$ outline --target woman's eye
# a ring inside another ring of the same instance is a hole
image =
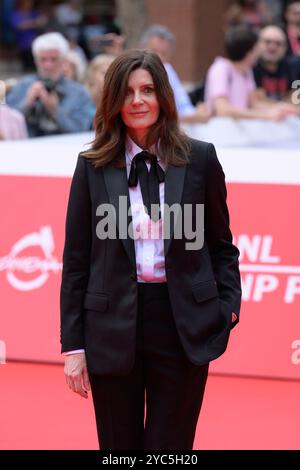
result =
[[[153,92],[155,90],[151,87],[147,87],[143,90],[146,91],[144,92],[148,94]]]

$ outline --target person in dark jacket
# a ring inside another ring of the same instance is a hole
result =
[[[91,384],[100,449],[192,449],[210,362],[225,351],[231,329],[239,320],[241,290],[237,248],[233,245],[229,222],[224,174],[213,145],[190,139],[179,130],[175,101],[163,64],[156,53],[140,50],[125,52],[115,59],[106,73],[102,99],[97,109],[95,121],[96,136],[91,149],[79,155],[71,187],[67,213],[61,292],[61,334],[62,350],[65,354],[65,376],[70,389],[86,398]],[[147,413],[144,421],[145,394]]]

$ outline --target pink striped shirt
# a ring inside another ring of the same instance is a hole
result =
[[[26,139],[28,136],[26,124],[24,116],[18,111],[7,106],[8,105],[0,104],[0,134],[2,139],[7,140],[11,140]]]

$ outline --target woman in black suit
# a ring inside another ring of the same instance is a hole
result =
[[[66,352],[65,371],[67,384],[75,392],[86,398],[91,384],[100,449],[192,449],[196,426],[206,383],[209,362],[222,354],[226,348],[230,330],[238,321],[241,292],[237,249],[232,243],[227,206],[224,174],[212,145],[190,139],[179,130],[174,97],[163,65],[156,54],[144,51],[129,51],[116,58],[106,73],[102,100],[97,109],[95,120],[96,135],[91,149],[79,155],[71,187],[67,215],[61,291],[61,332],[62,352]]]

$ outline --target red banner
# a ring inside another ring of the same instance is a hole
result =
[[[0,339],[6,343],[6,354],[8,359],[22,359],[48,361],[61,361],[59,339],[59,290],[61,275],[61,261],[64,239],[64,221],[70,182],[70,178],[0,176],[0,209],[2,216],[2,223],[0,257],[1,316]]]
[[[211,370],[216,372],[264,376],[299,378],[300,358],[300,252],[299,248],[300,232],[299,209],[300,187],[296,185],[262,184],[247,184],[241,183],[228,183],[228,199],[231,216],[231,226],[241,254],[240,260],[243,283],[243,301],[240,324],[233,330],[227,352],[212,364]],[[2,221],[0,256],[0,280],[1,292],[0,361],[6,346],[7,359],[50,361],[61,361],[59,339],[59,291],[61,275],[61,261],[64,239],[64,225],[70,178],[30,176],[8,176],[0,176],[0,206]]]
[[[229,184],[228,188],[232,230],[235,235],[235,242],[240,250],[240,265],[243,289],[243,300],[240,323],[232,332],[228,350],[223,356],[213,363],[211,370],[239,374],[261,375],[266,376],[299,378],[300,366],[300,251],[298,247],[300,238],[300,222],[299,215],[300,187],[295,185],[239,184]]]

